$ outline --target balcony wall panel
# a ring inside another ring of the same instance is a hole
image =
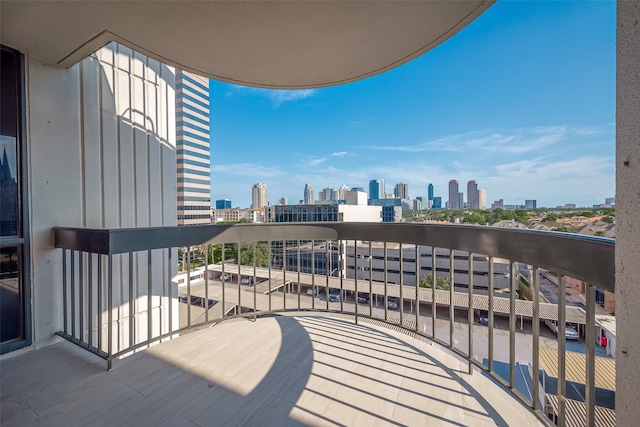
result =
[[[148,59],[128,49],[112,43],[67,71],[51,67],[33,58],[26,57],[27,116],[30,184],[29,188],[32,242],[32,271],[34,330],[34,342],[37,347],[52,342],[55,332],[62,329],[62,307],[50,301],[62,301],[62,253],[54,250],[51,228],[60,225],[97,228],[175,225],[177,221],[176,180],[174,70],[154,61],[152,71]],[[129,339],[128,253],[112,257],[112,293],[113,303],[112,320],[119,330],[116,342]],[[152,300],[153,324],[159,326],[163,303],[168,304],[166,294],[173,292],[167,281],[167,250],[152,254],[152,276],[155,280]],[[145,324],[136,324],[142,339],[146,339],[146,314],[148,310],[148,265],[146,253],[134,257],[134,279],[137,284],[137,316],[145,318]],[[108,316],[107,305],[108,265],[104,256],[101,276],[103,306],[94,313],[93,338],[97,341],[98,311],[103,314],[103,329]],[[93,280],[89,283],[88,262],[89,256],[77,257],[77,269],[83,259],[84,272],[78,275],[78,285],[97,293],[97,270],[92,271]],[[86,325],[89,312],[84,312]]]

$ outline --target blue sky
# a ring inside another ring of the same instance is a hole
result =
[[[292,91],[264,90],[211,81],[212,199],[231,198],[233,206],[250,207],[252,184],[263,181],[269,188],[269,200],[276,204],[279,197],[287,197],[292,204],[303,198],[304,183],[310,183],[316,193],[325,187],[356,186],[368,188],[369,179],[384,179],[389,194],[397,182],[409,183],[411,197],[426,196],[428,183],[434,183],[435,195],[447,199],[448,180],[457,178],[466,193],[466,182],[474,178],[487,193],[487,204],[502,197],[506,204],[524,204],[524,199],[537,199],[539,206],[555,206],[567,203],[591,206],[615,194],[615,3],[611,1],[592,2],[582,1],[500,1],[452,38],[422,56],[392,71],[357,82],[332,88]]]

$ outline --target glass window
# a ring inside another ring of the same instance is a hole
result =
[[[0,71],[0,151],[0,353],[11,351],[29,344],[30,311],[28,304],[28,289],[25,283],[25,270],[27,263],[25,259],[27,241],[25,237],[23,218],[22,170],[23,148],[21,137],[22,113],[22,58],[19,52],[1,46]]]

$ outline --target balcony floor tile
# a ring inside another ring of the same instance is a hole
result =
[[[479,373],[465,374],[466,364],[437,348],[391,329],[364,322],[357,325],[346,319],[317,316],[300,315],[267,317],[254,321],[242,319],[228,320],[213,327],[198,330],[116,361],[111,371],[106,371],[104,361],[69,343],[63,342],[0,362],[2,408],[0,422],[2,426],[59,425],[154,425],[180,426],[239,425],[247,426],[362,425],[372,426],[411,425],[483,426],[490,425],[540,425],[536,418],[495,384]]]

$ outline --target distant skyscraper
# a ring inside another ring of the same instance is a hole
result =
[[[503,199],[499,199],[501,200],[494,201],[492,204],[491,208],[494,209],[503,209],[504,207],[504,203]]]
[[[463,209],[465,208],[464,199],[464,194],[463,192],[459,192],[458,195],[458,203],[459,209]]]
[[[428,200],[431,200],[431,202],[434,198],[434,187],[432,183],[429,183],[428,186]]]
[[[309,183],[305,184],[304,193],[304,204],[309,205],[315,204],[314,203],[314,197],[313,188]]]
[[[433,200],[432,209],[442,209],[442,198],[440,197],[434,197]]]
[[[605,204],[611,204],[611,205],[615,204],[615,197],[607,197],[609,198],[605,198]]]
[[[528,199],[526,200],[525,201],[525,209],[536,209],[537,207],[537,200],[532,200]]]
[[[347,192],[351,191],[350,190],[350,188],[345,185],[342,185],[338,191],[338,200],[346,200],[347,196]]]
[[[457,210],[461,208],[459,201],[459,185],[457,180],[454,179],[449,181],[449,197],[447,207],[450,210]]]
[[[281,197],[278,201],[278,205],[288,205],[288,198],[286,197]]]
[[[479,193],[477,183],[474,179],[467,182],[467,209],[479,209]]]
[[[180,70],[176,70],[175,79],[175,87],[177,182],[177,215],[178,225],[210,224],[211,220],[210,177],[210,125],[209,80],[205,78]]]
[[[484,210],[486,209],[486,190],[482,189],[480,189],[479,192],[479,209]]]
[[[232,202],[228,199],[218,199],[220,200],[216,200],[216,209],[226,209],[231,208],[231,206]]]
[[[328,187],[326,187],[326,188],[319,192],[319,196],[318,200],[323,201],[330,201],[332,200],[332,196],[335,190],[335,189]]]
[[[369,199],[381,199],[385,193],[384,180],[380,179],[373,179],[375,180],[370,180],[369,185]]]
[[[252,189],[252,208],[260,208],[268,206],[268,193],[267,186],[263,183],[255,183]]]
[[[394,194],[395,198],[408,199],[410,199],[409,192],[409,188],[408,184],[402,182],[395,185]]]

